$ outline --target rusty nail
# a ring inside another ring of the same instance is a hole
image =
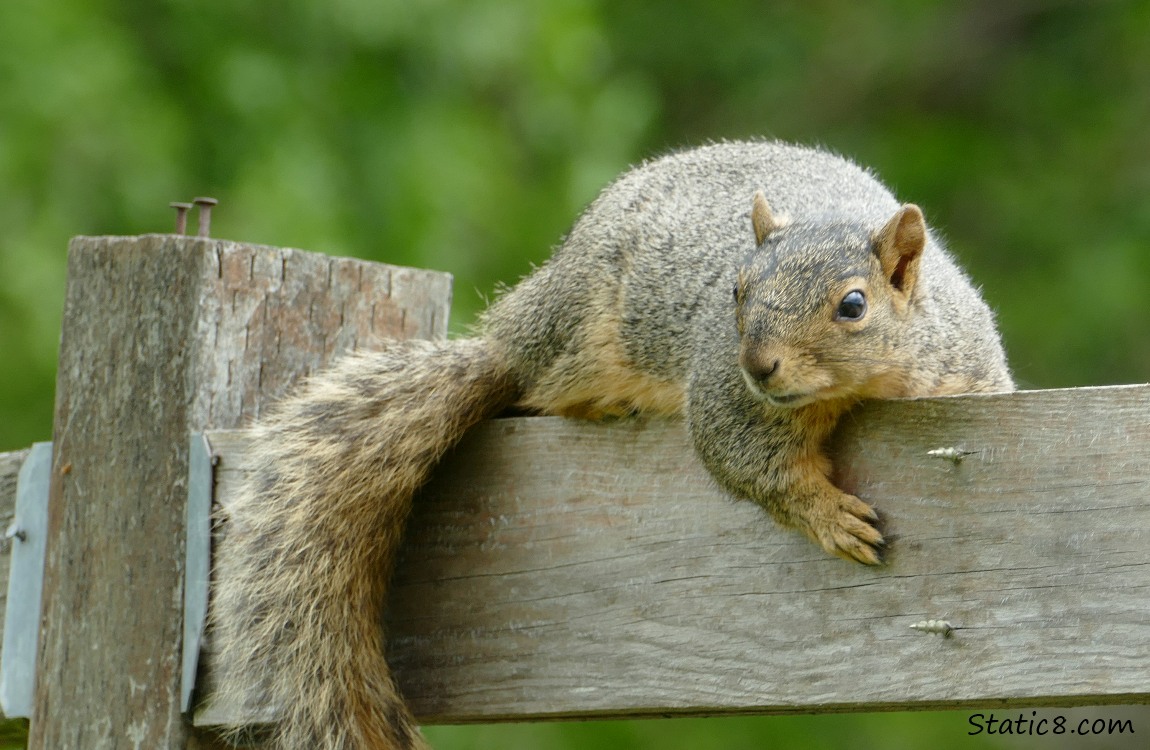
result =
[[[194,205],[190,203],[180,202],[173,202],[168,205],[176,210],[176,233],[180,235],[186,234],[187,216],[189,211]]]
[[[203,237],[208,237],[210,233],[210,227],[211,211],[212,207],[218,204],[218,200],[210,197],[195,197],[194,204],[199,207],[198,226],[198,236]]]

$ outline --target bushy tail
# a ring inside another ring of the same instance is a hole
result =
[[[212,624],[223,673],[216,698],[242,705],[249,685],[260,685],[280,714],[271,745],[282,750],[409,750],[426,747],[385,663],[380,613],[414,490],[424,483],[438,459],[475,423],[500,411],[516,399],[514,377],[486,339],[468,339],[449,342],[396,342],[381,352],[352,355],[312,381],[297,395],[282,404],[271,419],[258,427],[257,449],[262,461],[229,514],[226,539],[217,559]]]

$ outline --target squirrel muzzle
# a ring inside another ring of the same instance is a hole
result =
[[[806,383],[800,373],[805,369],[797,364],[801,359],[798,353],[781,344],[757,344],[744,339],[741,345],[739,359],[740,370],[750,392],[758,399],[777,407],[791,408],[807,404],[817,399],[816,393],[822,383]]]

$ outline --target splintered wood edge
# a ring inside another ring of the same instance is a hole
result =
[[[681,422],[630,420],[601,424],[551,418],[498,419],[480,426],[447,460],[418,499],[388,607],[389,657],[404,693],[424,723],[440,723],[557,718],[883,710],[995,705],[1077,705],[1147,701],[1150,690],[1150,386],[1127,386],[867,404],[845,420],[831,446],[839,485],[876,504],[890,548],[884,567],[868,568],[829,557],[797,535],[774,525],[758,507],[722,493],[696,460]],[[220,460],[216,501],[226,510],[229,494],[248,463],[245,433],[221,432],[209,437]],[[263,721],[275,713],[268,705],[246,715],[208,702],[195,717],[198,724]]]

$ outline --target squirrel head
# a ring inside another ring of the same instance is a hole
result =
[[[761,191],[754,196],[751,219],[757,245],[739,270],[734,292],[735,317],[740,340],[739,367],[752,394],[775,407],[795,407],[831,399],[889,398],[904,395],[912,348],[900,344],[912,338],[919,265],[928,237],[922,211],[911,203],[903,206],[880,228],[848,219],[784,222],[773,215]]]

